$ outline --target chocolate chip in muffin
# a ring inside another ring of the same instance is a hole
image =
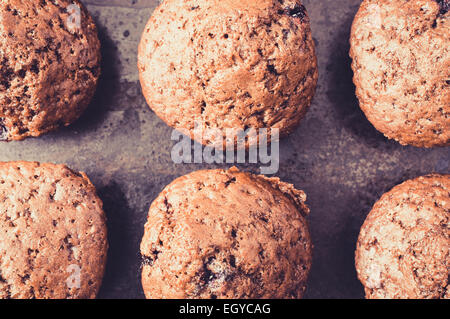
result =
[[[294,130],[306,114],[314,95],[318,77],[317,60],[315,54],[315,47],[306,10],[299,0],[269,0],[265,1],[217,0],[165,0],[154,12],[143,33],[139,48],[138,65],[143,93],[149,105],[156,114],[170,126],[181,131],[205,145],[221,147],[226,137],[225,129],[260,128],[279,129],[280,136],[286,136]],[[204,134],[203,138],[196,133],[201,126],[205,131],[213,130],[223,133],[216,141],[217,134]],[[256,136],[247,142],[252,145],[258,140]],[[230,139],[227,143],[235,143],[235,139]]]

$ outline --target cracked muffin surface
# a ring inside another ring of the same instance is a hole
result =
[[[296,189],[291,185],[282,182],[277,178],[269,178],[245,173],[233,168],[227,171],[221,170],[198,171],[179,178],[166,187],[151,206],[141,245],[141,253],[143,257],[142,280],[143,288],[147,298],[191,298],[195,299],[220,298],[301,298],[305,290],[306,282],[311,264],[311,253],[312,247],[307,222],[305,218],[310,211],[305,204],[306,196],[304,192]]]
[[[205,144],[217,145],[217,133],[207,133],[216,129],[278,128],[281,135],[290,134],[304,116],[313,98],[318,77],[317,61],[306,8],[297,0],[165,0],[154,12],[144,30],[139,48],[138,64],[143,92],[149,105],[158,116],[170,126]]]
[[[366,298],[373,299],[387,298],[406,299],[418,299],[433,298],[450,299],[450,293],[448,289],[450,270],[450,227],[449,223],[450,209],[450,175],[431,175],[404,182],[385,194],[381,198],[374,206],[361,229],[357,245],[356,256],[356,267],[359,278],[365,288]]]
[[[396,140],[404,145],[408,144],[419,147],[450,146],[450,53],[449,49],[450,25],[450,0],[364,0],[352,25],[350,55],[353,60],[354,81],[361,108],[371,123],[388,138]]]
[[[37,136],[62,126],[67,126],[76,120],[87,107],[95,91],[100,73],[100,45],[95,24],[87,11],[78,0],[44,0],[40,1],[2,0],[0,4],[0,141],[21,140],[27,137]]]
[[[106,224],[101,201],[96,194],[96,190],[84,173],[77,173],[63,165],[43,164],[28,162],[0,162],[0,299],[30,299],[95,298],[100,287],[105,267],[107,250]]]

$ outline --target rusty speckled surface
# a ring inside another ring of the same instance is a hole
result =
[[[354,264],[354,251],[359,229],[371,207],[381,194],[406,179],[433,172],[449,173],[450,148],[424,149],[405,147],[386,139],[372,127],[360,110],[355,96],[348,54],[350,26],[361,0],[304,0],[310,16],[319,61],[320,75],[317,93],[310,112],[295,133],[282,141],[280,147],[281,159],[279,177],[306,191],[311,209],[310,221],[314,247],[314,261],[306,298],[363,298],[363,290],[357,279]],[[97,22],[103,49],[103,76],[94,101],[82,118],[72,126],[36,139],[0,144],[0,161],[23,160],[64,163],[75,169],[85,171],[95,184],[104,203],[108,218],[110,249],[107,270],[100,296],[104,298],[144,298],[140,283],[139,244],[150,203],[164,187],[175,178],[194,170],[215,167],[211,165],[176,165],[170,159],[171,129],[155,116],[147,106],[141,93],[136,65],[138,41],[145,24],[157,4],[158,0],[83,0]],[[258,165],[240,165],[241,168],[258,172]]]

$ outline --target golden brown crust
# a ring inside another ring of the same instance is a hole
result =
[[[79,117],[88,105],[94,93],[100,73],[100,45],[95,24],[87,11],[78,0],[39,1],[1,0],[0,5],[0,141],[20,140],[32,136],[37,136],[63,125],[69,125]],[[79,19],[73,14],[77,13],[68,6],[74,4],[78,5],[81,13]],[[76,21],[80,21],[80,27],[76,27]]]
[[[359,278],[365,287],[366,298],[441,298],[450,299],[448,288],[450,271],[450,229],[449,225],[450,209],[450,175],[429,175],[405,182],[395,187],[383,196],[374,206],[362,227],[357,246],[356,255],[356,267]]]
[[[221,170],[208,170],[195,172],[177,179],[164,189],[151,206],[141,245],[141,253],[144,258],[142,273],[142,284],[147,298],[301,298],[305,290],[307,277],[311,266],[311,253],[312,247],[307,222],[304,217],[309,211],[304,203],[306,196],[302,191],[294,190],[292,186],[276,180],[245,173],[234,168],[227,171]],[[288,190],[290,195],[283,193],[284,189]]]
[[[450,35],[450,24],[449,1],[421,0],[364,0],[353,22],[351,37],[351,49],[350,54],[353,59],[354,80],[360,105],[370,122],[389,138],[397,140],[402,144],[409,144],[419,147],[450,146],[450,54],[448,42]]]
[[[139,48],[138,64],[143,92],[149,105],[168,125],[184,132],[192,137],[202,129],[279,128],[281,136],[290,133],[304,116],[312,100],[318,77],[317,61],[307,13],[303,5],[298,0],[260,0],[256,1],[226,0],[166,0],[155,10],[144,31]],[[202,142],[206,145],[215,141],[207,137]]]
[[[0,162],[0,298],[37,298],[41,299],[78,298],[95,298],[100,287],[105,267],[107,250],[107,234],[102,202],[96,194],[96,190],[84,173],[75,173],[64,165],[44,164],[28,162]],[[75,276],[78,269],[80,270],[80,288],[76,288],[77,282]]]

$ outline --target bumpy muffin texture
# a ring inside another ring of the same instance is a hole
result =
[[[207,134],[213,129],[279,128],[281,136],[290,133],[304,116],[314,95],[318,74],[314,45],[306,9],[298,0],[165,0],[154,12],[145,29],[140,43],[138,64],[143,92],[153,111],[168,124],[205,144],[217,145],[217,140]]]
[[[105,267],[107,248],[105,219],[101,200],[97,197],[95,189],[85,174],[73,172],[64,165],[44,164],[25,162],[0,162],[0,299],[9,298],[94,298],[99,290]]]
[[[450,294],[448,290],[450,270],[450,229],[449,225],[450,209],[450,175],[430,175],[405,182],[384,195],[375,205],[364,223],[358,240],[356,254],[356,267],[359,278],[365,287],[366,297],[371,299],[388,298],[414,299],[437,298],[450,299]]]
[[[38,1],[10,0],[1,0],[0,5],[0,141],[20,140],[30,136],[37,136],[63,125],[68,125],[77,119],[88,105],[94,93],[100,72],[100,45],[95,24],[83,6],[76,0],[44,0]]]
[[[144,260],[142,272],[142,284],[147,298],[301,298],[305,290],[305,284],[311,264],[311,254],[312,246],[305,216],[310,212],[304,203],[306,195],[289,184],[282,183],[279,179],[253,175],[241,172],[234,168],[228,171],[218,170],[198,171],[178,179],[165,188],[151,206],[141,246],[141,250]]]
[[[449,0],[364,0],[353,23],[351,35],[351,49],[350,54],[353,59],[354,80],[361,107],[372,124],[389,138],[397,140],[402,144],[409,144],[419,147],[450,146],[450,53],[449,49],[450,27]]]

